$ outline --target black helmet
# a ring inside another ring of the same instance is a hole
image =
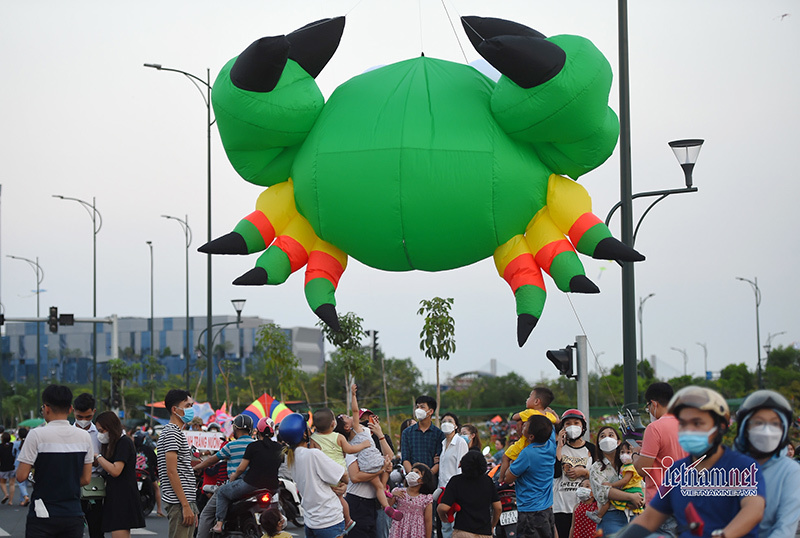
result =
[[[253,427],[253,419],[250,415],[240,414],[235,417],[233,421],[233,427],[237,429],[244,430],[248,432],[252,431]]]
[[[789,441],[789,428],[793,420],[793,410],[787,399],[779,393],[769,390],[758,390],[749,395],[740,406],[736,413],[736,418],[738,425],[738,430],[735,442],[736,448],[743,452],[758,452],[750,444],[746,434],[748,420],[755,412],[761,409],[769,409],[775,411],[781,419],[783,435],[776,451],[781,450]]]

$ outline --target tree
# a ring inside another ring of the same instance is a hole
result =
[[[112,359],[108,361],[108,368],[112,383],[112,390],[111,407],[121,407],[126,418],[128,416],[126,407],[125,390],[126,381],[135,377],[139,372],[141,368],[141,364],[137,363],[127,363],[121,359]]]
[[[344,382],[348,408],[350,401],[350,384],[352,379],[359,378],[371,369],[371,362],[369,353],[362,343],[366,334],[362,327],[363,320],[354,313],[349,312],[339,317],[340,331],[335,331],[322,321],[316,323],[322,330],[328,342],[338,348],[331,354],[332,366],[341,367],[346,375]]]
[[[424,351],[427,357],[436,360],[436,386],[437,402],[441,402],[441,392],[439,364],[440,360],[449,360],[450,354],[455,352],[456,348],[454,339],[455,321],[450,314],[450,310],[453,304],[453,298],[442,299],[438,296],[430,300],[422,300],[417,314],[425,317],[423,328],[420,334],[420,349]],[[438,411],[437,413],[437,425],[438,423]]]
[[[261,371],[268,383],[274,379],[281,399],[284,400],[285,393],[295,388],[297,384],[297,373],[299,366],[299,361],[292,351],[290,340],[282,328],[274,323],[270,323],[261,326],[258,331],[257,338],[257,349],[261,362]]]
[[[719,379],[717,382],[717,390],[727,398],[739,398],[745,396],[756,389],[756,377],[753,372],[749,371],[745,363],[731,364],[726,366],[721,370]],[[673,386],[677,392],[679,387]]]

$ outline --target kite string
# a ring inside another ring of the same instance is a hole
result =
[[[464,49],[453,22],[446,4],[445,0],[441,0],[441,3],[444,10],[454,36],[464,59],[464,63],[469,63]],[[453,10],[459,18],[460,14],[457,9],[453,6]]]
[[[593,357],[596,366],[603,380],[607,386],[610,395],[615,407],[620,407],[614,396],[614,393],[605,375],[601,375],[603,371],[599,363],[598,357],[593,347],[590,339],[585,328],[584,327],[576,309],[569,295],[565,294],[570,304],[574,314],[583,334],[586,336],[587,343]],[[586,372],[586,373],[588,377],[588,372]]]

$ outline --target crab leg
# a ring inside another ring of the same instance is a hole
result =
[[[578,251],[597,259],[607,259],[623,261],[641,261],[645,259],[640,253],[614,238],[610,231],[600,219],[591,212],[591,199],[583,187],[570,179],[554,174],[548,180],[547,209],[552,222],[567,236]]]
[[[518,343],[521,348],[538,322],[544,307],[546,296],[545,286],[542,274],[533,254],[530,250],[524,236],[520,234],[513,237],[494,251],[494,260],[499,274],[510,285],[515,297],[517,316],[517,331]]]
[[[335,293],[339,280],[347,265],[347,255],[336,247],[318,238],[309,255],[305,276],[305,283],[304,288],[307,301],[311,309],[316,313],[318,317],[335,330],[340,330],[338,319],[335,308],[336,304]]]

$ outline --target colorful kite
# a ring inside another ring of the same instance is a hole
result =
[[[251,416],[255,425],[260,418],[269,417],[277,424],[286,416],[294,412],[291,409],[281,402],[266,393],[265,393],[248,406],[242,413]]]
[[[370,70],[340,85],[326,103],[314,79],[337,49],[346,21],[341,17],[314,22],[288,35],[258,39],[222,69],[213,86],[212,100],[220,135],[230,162],[246,181],[268,187],[258,198],[255,211],[239,222],[234,231],[201,247],[199,251],[216,254],[248,254],[264,250],[254,268],[234,281],[236,285],[277,285],[305,265],[305,296],[312,310],[332,328],[339,330],[334,293],[350,256],[374,268],[392,271],[456,269],[493,256],[498,272],[514,291],[518,318],[517,337],[521,347],[542,315],[545,301],[544,269],[563,292],[597,293],[599,289],[587,277],[575,251],[600,259],[639,261],[645,257],[612,237],[607,227],[592,213],[590,196],[574,180],[602,164],[612,153],[620,130],[617,117],[607,104],[612,78],[609,62],[587,38],[565,35],[549,37],[515,22],[492,18],[462,17],[465,32],[479,54],[503,75],[496,83],[471,66],[423,56]]]

